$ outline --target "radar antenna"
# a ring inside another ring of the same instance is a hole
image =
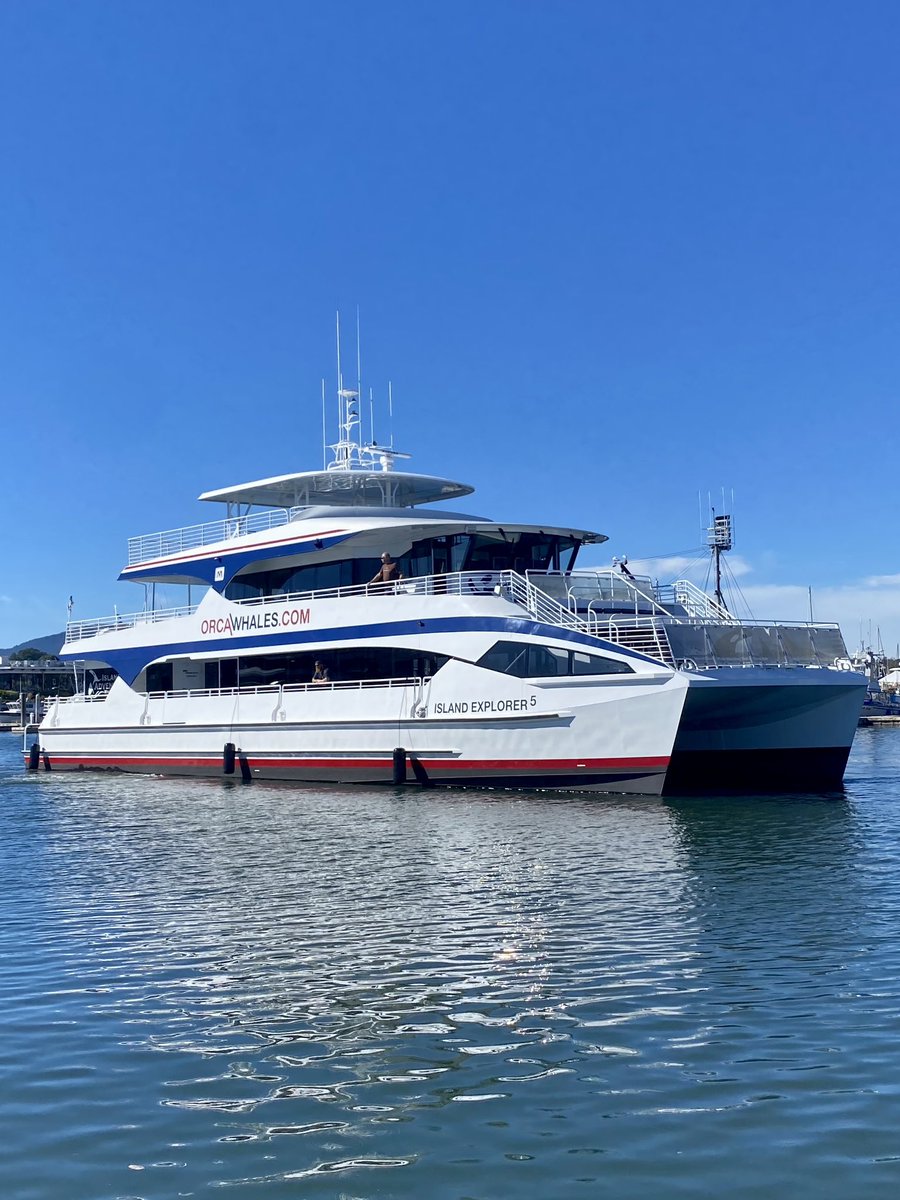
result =
[[[722,589],[722,554],[732,549],[733,543],[732,517],[728,514],[718,514],[711,508],[712,523],[707,530],[707,543],[710,548],[713,558],[715,570],[715,598],[722,608],[729,611]]]

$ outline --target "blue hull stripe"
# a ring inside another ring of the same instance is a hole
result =
[[[566,641],[589,650],[602,649],[621,656],[656,665],[658,661],[640,653],[578,632],[524,619],[484,617],[450,617],[420,620],[372,623],[341,628],[314,629],[270,634],[257,633],[248,637],[220,637],[174,643],[107,650],[97,655],[61,653],[59,658],[69,661],[93,656],[114,668],[130,685],[145,666],[158,659],[205,652],[218,652],[224,650],[265,652],[273,647],[288,646],[300,647],[313,643],[355,640],[387,639],[412,635],[491,632],[540,637]]]

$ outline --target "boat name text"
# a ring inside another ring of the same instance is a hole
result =
[[[225,617],[203,619],[200,628],[201,635],[216,634],[225,634],[232,635],[304,625],[310,624],[310,609],[290,608],[279,611],[259,612],[240,614],[230,614]]]
[[[449,702],[436,702],[432,710],[434,715],[463,715],[489,713],[518,712],[526,711],[536,705],[537,699],[534,695],[529,698],[490,700],[480,700]]]

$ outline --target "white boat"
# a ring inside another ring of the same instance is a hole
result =
[[[243,777],[323,782],[392,783],[405,777],[436,784],[571,788],[655,794],[684,789],[839,787],[865,689],[865,680],[832,664],[846,653],[837,625],[741,624],[698,589],[681,582],[667,589],[611,571],[575,572],[579,549],[607,538],[586,529],[511,523],[430,507],[471,493],[468,484],[397,470],[394,450],[359,443],[358,394],[339,387],[341,431],[330,466],[205,492],[199,499],[226,505],[224,519],[132,539],[122,580],[206,588],[199,604],[68,623],[61,659],[101,661],[118,673],[108,692],[80,686],[75,697],[55,700],[40,727],[29,761],[54,769],[108,768],[158,774],[214,776],[239,769]],[[393,558],[402,576],[374,581],[385,553]]]

